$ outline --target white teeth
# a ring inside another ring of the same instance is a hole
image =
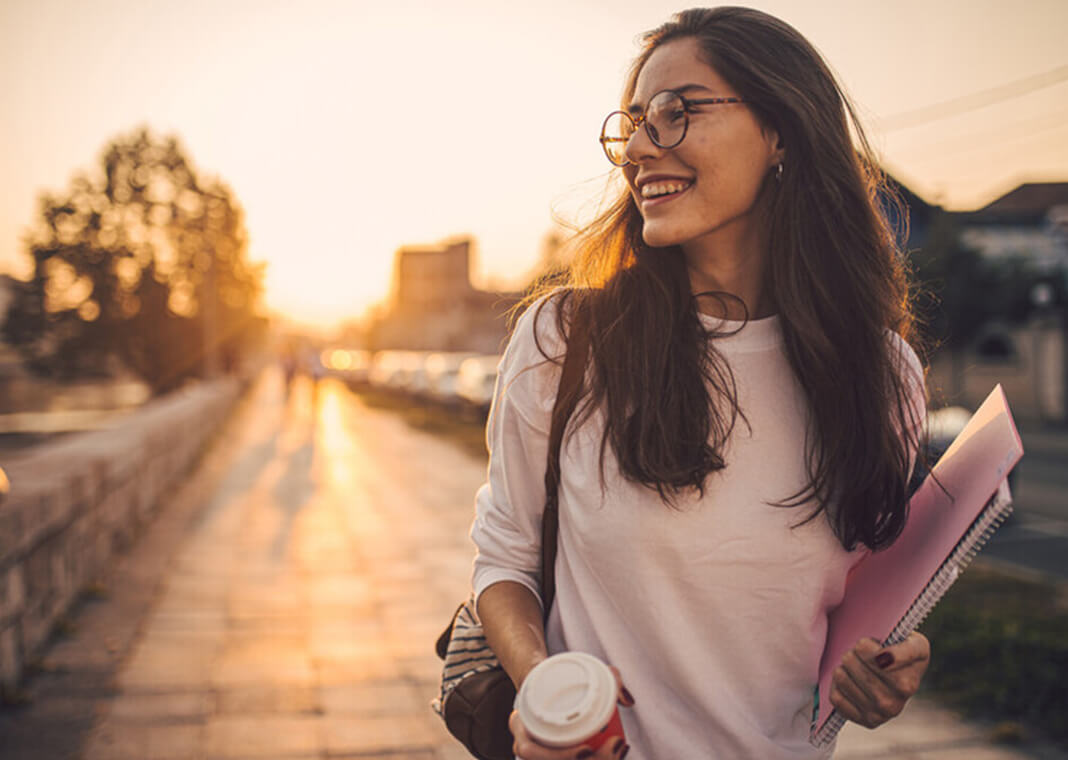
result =
[[[691,182],[657,182],[644,185],[641,189],[641,194],[643,198],[650,198],[680,192],[690,186]]]

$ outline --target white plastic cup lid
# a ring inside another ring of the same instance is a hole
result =
[[[581,652],[565,652],[548,658],[532,669],[524,681],[516,698],[516,707],[527,730],[536,740],[549,746],[562,747],[578,744],[600,732],[610,720],[616,707],[617,693],[616,681],[609,667],[595,657]]]

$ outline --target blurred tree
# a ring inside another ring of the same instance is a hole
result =
[[[964,355],[988,319],[996,313],[996,278],[979,253],[961,245],[959,226],[951,213],[939,209],[932,215],[927,239],[922,248],[911,252],[914,277],[918,285],[916,307],[934,350],[945,349],[951,352],[953,387],[950,396],[957,397],[963,390]]]
[[[76,174],[66,195],[41,197],[38,224],[29,239],[29,254],[33,260],[33,277],[17,287],[2,334],[20,351],[33,371],[62,377],[106,373],[117,358],[144,379],[157,394],[171,390],[189,378],[210,372],[217,355],[231,365],[264,324],[255,314],[262,288],[263,267],[247,260],[248,241],[242,211],[228,187],[216,179],[201,180],[174,137],[158,139],[145,128],[111,141],[102,152],[102,174],[95,178]]]
[[[987,326],[994,322],[1005,325],[1026,323],[1036,309],[1031,294],[1036,284],[1051,279],[1035,271],[1025,260],[1013,259],[1002,261],[989,260],[961,243],[959,225],[953,213],[938,209],[931,217],[928,239],[922,248],[911,253],[914,276],[918,285],[917,310],[935,349],[944,349],[951,354],[953,387],[948,390],[951,396],[959,396],[963,389],[965,358]]]

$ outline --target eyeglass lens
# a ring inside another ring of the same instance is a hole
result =
[[[665,90],[654,95],[646,109],[644,125],[652,142],[663,149],[672,148],[679,144],[685,135],[687,124],[687,117],[685,104],[680,96],[674,92]],[[602,142],[610,160],[617,165],[622,165],[628,162],[625,152],[628,142],[635,130],[634,120],[627,113],[619,111],[610,115],[604,124],[602,132]]]

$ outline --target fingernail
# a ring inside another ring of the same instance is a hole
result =
[[[894,663],[894,655],[890,652],[882,652],[875,657],[875,662],[878,667],[885,669]]]
[[[625,745],[623,739],[618,737],[613,741],[612,754],[617,756]]]
[[[619,760],[623,760],[629,752],[629,748],[630,749],[629,745],[625,745],[623,751],[619,756]]]
[[[635,705],[635,700],[629,691],[625,687],[621,687],[621,695],[623,698],[624,706],[629,707]]]
[[[584,748],[578,752],[576,756],[576,760],[586,760],[594,755],[593,750],[588,748]]]

